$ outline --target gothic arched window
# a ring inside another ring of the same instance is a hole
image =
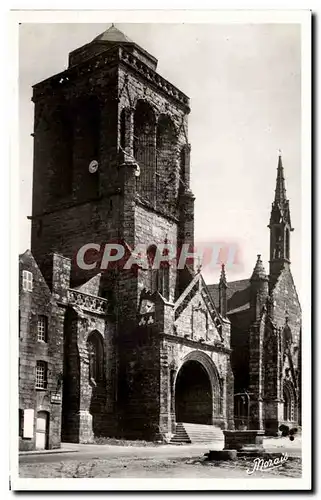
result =
[[[281,228],[278,226],[276,226],[274,230],[275,238],[274,259],[278,259],[282,258],[282,247],[281,249],[282,243],[282,235]]]
[[[286,317],[286,323],[283,329],[283,346],[284,350],[286,350],[290,348],[292,344],[293,341],[291,328],[290,327],[288,323],[288,317]]]
[[[288,422],[296,420],[295,419],[295,398],[293,390],[290,385],[289,383],[285,383],[283,389],[283,401],[284,399],[283,408],[283,420]]]
[[[100,335],[98,332],[94,332],[89,335],[87,342],[88,353],[89,359],[89,379],[91,383],[97,385],[103,381],[104,377],[104,358],[103,343]]]
[[[137,189],[139,194],[146,200],[154,204],[155,196],[155,185],[156,181],[155,176],[156,154],[156,120],[152,107],[145,101],[139,99],[134,114],[134,156],[140,168],[140,175],[137,179]]]
[[[160,202],[171,202],[175,196],[176,186],[176,180],[177,174],[176,169],[177,161],[176,157],[177,153],[176,151],[177,137],[175,127],[171,119],[165,115],[161,115],[158,120],[156,131],[156,148],[157,152],[156,157],[156,172],[157,194],[157,200]]]

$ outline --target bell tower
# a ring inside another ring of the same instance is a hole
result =
[[[270,283],[273,286],[278,276],[283,269],[290,265],[290,234],[293,230],[291,223],[289,201],[286,196],[285,181],[281,154],[279,151],[275,196],[272,207],[269,226],[270,232]]]
[[[157,59],[113,26],[89,43],[71,52],[67,69],[34,86],[32,99],[35,105],[34,134],[34,163],[32,225],[32,251],[49,285],[52,275],[49,255],[54,252],[72,259],[71,286],[76,286],[86,281],[99,271],[98,266],[90,270],[80,269],[76,262],[79,249],[88,244],[103,245],[112,241],[124,241],[131,249],[140,244],[151,247],[166,243],[176,246],[181,242],[193,245],[194,221],[194,197],[190,190],[190,147],[188,143],[187,119],[190,111],[188,97],[157,73]],[[141,289],[151,287],[149,273],[139,269],[138,277],[131,277],[132,284],[129,288],[127,277],[121,277],[119,283],[120,294],[125,279],[127,301],[132,300],[135,305]],[[177,271],[171,268],[156,280],[168,300],[174,300],[180,280]]]

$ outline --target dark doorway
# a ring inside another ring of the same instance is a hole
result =
[[[212,392],[211,383],[207,372],[200,362],[192,360],[186,362],[179,371],[176,382],[175,389],[175,402],[176,422],[207,424],[212,424]]]

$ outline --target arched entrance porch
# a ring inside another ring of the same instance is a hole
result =
[[[213,409],[211,383],[208,375],[202,364],[197,361],[191,360],[185,363],[181,368],[177,377],[175,389],[175,406],[176,422],[180,422],[206,424],[212,424]]]
[[[175,418],[176,422],[203,424],[209,425],[213,424],[215,419],[222,416],[222,389],[216,366],[210,357],[201,351],[195,351],[186,356],[177,373],[174,386],[174,404]]]

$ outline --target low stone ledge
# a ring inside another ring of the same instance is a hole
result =
[[[224,450],[237,450],[238,454],[239,452],[251,454],[264,451],[263,443],[263,439],[265,432],[264,430],[223,430],[224,438]]]

